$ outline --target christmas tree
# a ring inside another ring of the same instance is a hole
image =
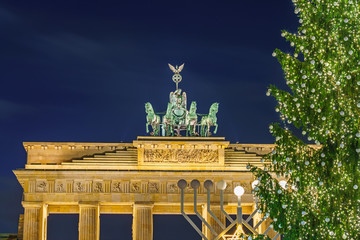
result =
[[[280,113],[281,122],[270,125],[270,131],[275,138],[276,146],[273,152],[264,158],[265,169],[250,167],[259,182],[254,191],[260,202],[260,211],[272,217],[274,229],[284,235],[284,239],[351,239],[356,240],[360,239],[360,135],[360,0],[293,0],[295,7],[295,14],[298,14],[300,26],[295,34],[283,30],[282,35],[295,50],[291,53],[286,53],[276,49],[273,54],[279,61],[283,69],[288,91],[281,90],[272,85],[266,93],[275,97],[278,103],[275,110]],[[286,180],[287,184],[278,184],[281,179]]]

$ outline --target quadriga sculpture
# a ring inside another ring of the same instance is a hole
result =
[[[201,136],[205,137],[209,136],[211,126],[215,126],[214,134],[216,134],[218,126],[217,122],[217,118],[216,115],[218,111],[218,103],[213,103],[210,108],[209,113],[209,114],[202,117],[201,122]]]
[[[152,125],[153,130],[150,134],[154,136],[182,136],[180,131],[186,131],[186,136],[199,136],[206,137],[211,135],[210,128],[211,126],[215,126],[214,134],[216,134],[218,125],[216,115],[218,111],[218,103],[212,104],[209,111],[209,114],[201,114],[197,113],[197,104],[194,100],[190,106],[190,110],[187,110],[187,94],[177,87],[183,78],[180,74],[184,66],[184,64],[175,67],[169,64],[170,69],[174,72],[172,79],[176,84],[176,88],[174,92],[170,92],[169,99],[167,106],[166,112],[159,112],[155,113],[151,105],[148,101],[145,105],[145,109],[147,114],[146,132],[149,133],[148,125]],[[198,116],[203,117],[199,123]],[[161,120],[159,116],[159,115],[161,115]],[[159,132],[161,127],[161,133]]]
[[[153,130],[152,135],[157,136],[159,135],[160,129],[160,119],[159,115],[156,115],[152,106],[150,102],[147,102],[145,105],[145,110],[147,114],[146,119],[147,119],[146,128],[146,132],[149,133],[149,129],[148,126],[151,125]]]

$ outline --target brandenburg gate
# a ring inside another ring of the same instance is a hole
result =
[[[195,113],[196,107],[186,111],[186,95],[177,87],[175,93],[171,93],[167,111],[162,121],[157,121],[161,118],[146,103],[147,121],[153,130],[150,136],[137,137],[132,143],[86,143],[64,142],[25,142],[24,146],[27,153],[27,161],[24,169],[13,170],[24,191],[22,204],[24,211],[23,240],[47,240],[47,219],[50,214],[79,214],[79,240],[98,240],[100,235],[100,214],[133,214],[132,233],[134,240],[153,240],[153,214],[181,214],[182,191],[185,214],[194,214],[194,207],[200,210],[201,215],[217,233],[223,231],[207,210],[207,190],[203,187],[206,179],[216,183],[222,180],[226,182],[226,187],[223,191],[224,210],[230,214],[236,214],[238,200],[233,191],[236,186],[242,186],[245,192],[241,199],[242,214],[251,215],[256,208],[251,185],[255,179],[246,167],[249,164],[262,166],[261,157],[273,150],[274,145],[254,144],[232,144],[222,137],[211,137],[210,126],[217,127],[216,120],[211,119],[211,108],[208,115]],[[225,217],[220,208],[220,190],[215,183],[211,190],[211,210],[225,226]],[[269,218],[261,223],[262,213],[254,213],[253,218],[253,225],[259,223],[259,232],[263,232],[270,224]],[[178,185],[179,179],[185,179],[188,185],[194,178],[200,182],[200,186],[194,189],[189,186],[181,190]],[[202,232],[207,239],[215,239],[214,234],[203,224]],[[180,69],[173,67],[174,75],[173,80],[178,86]],[[194,190],[197,195],[197,206],[194,206]],[[189,118],[202,116],[201,122]],[[186,131],[186,136],[181,136],[181,131]]]

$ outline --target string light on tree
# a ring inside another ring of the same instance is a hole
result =
[[[275,109],[280,115],[281,122],[291,124],[292,128],[277,123],[271,124],[269,130],[274,135],[277,146],[264,160],[265,165],[264,169],[252,166],[252,170],[259,182],[256,184],[254,193],[258,197],[261,212],[268,213],[270,218],[278,220],[272,223],[275,230],[284,234],[284,239],[317,239],[321,240],[336,239],[360,239],[360,148],[360,2],[353,0],[293,0],[295,12],[299,17],[300,25],[296,33],[282,31],[281,36],[285,38],[293,49],[293,53],[285,53],[277,49],[272,54],[281,64],[289,91],[280,90],[274,86],[270,87],[266,95],[275,97],[279,105]],[[274,179],[274,175],[281,179],[286,179],[286,184]],[[296,128],[300,130],[292,132]]]

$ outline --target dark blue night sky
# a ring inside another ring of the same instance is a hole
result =
[[[0,5],[0,146],[1,150],[0,189],[2,195],[0,201],[0,232],[17,232],[18,215],[23,211],[21,204],[21,188],[12,172],[13,169],[23,168],[26,160],[26,154],[21,142],[32,141],[124,142],[133,140],[138,136],[145,135],[145,116],[144,103],[150,101],[157,112],[165,111],[170,91],[175,89],[167,63],[178,65],[185,63],[180,88],[187,92],[188,102],[197,101],[198,112],[207,113],[212,102],[220,102],[218,117],[219,127],[217,136],[224,136],[232,142],[249,143],[272,143],[273,139],[268,130],[268,123],[279,120],[274,108],[277,102],[264,95],[268,86],[274,84],[281,88],[285,87],[281,66],[271,55],[275,47],[290,52],[289,44],[280,36],[282,28],[295,33],[298,23],[290,0],[253,0],[247,1],[235,0],[213,1],[95,1],[1,0]],[[196,234],[181,216],[173,217],[155,216],[155,240],[166,240],[169,232],[178,230],[180,239],[196,239]],[[101,216],[102,239],[131,239],[131,216]],[[49,240],[66,239],[77,239],[77,215],[70,216],[49,216]],[[161,222],[169,224],[167,232],[161,232],[158,226]]]

